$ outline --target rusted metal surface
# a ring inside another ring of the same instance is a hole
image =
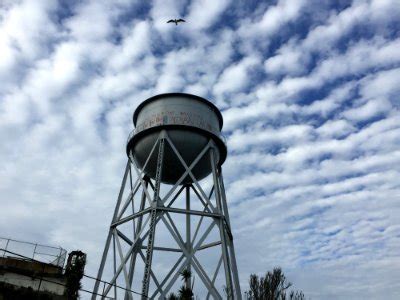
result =
[[[181,155],[185,162],[188,164],[192,161],[208,142],[210,138],[216,143],[216,149],[215,153],[217,164],[221,166],[226,157],[227,150],[224,139],[221,133],[222,125],[222,118],[221,114],[215,106],[207,100],[200,97],[188,94],[178,93],[162,94],[145,100],[135,111],[133,120],[136,128],[129,136],[127,146],[127,152],[128,156],[132,155],[141,169],[142,169],[154,143],[157,139],[160,132],[165,130]],[[166,183],[175,183],[184,170],[183,165],[176,159],[176,155],[167,147],[164,154],[165,170],[160,181]],[[208,157],[204,157],[192,172],[199,181],[211,173],[210,162]],[[156,174],[156,165],[157,161],[156,156],[150,158],[148,165],[144,170],[145,174],[154,179]],[[192,183],[191,177],[187,176],[182,182],[182,184]]]

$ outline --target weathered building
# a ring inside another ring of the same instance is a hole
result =
[[[68,289],[71,284],[68,276],[68,272],[64,271],[64,265],[66,257],[66,250],[49,246],[0,238],[0,270],[0,300],[15,299],[53,299],[58,300],[67,299]],[[84,255],[84,262],[86,258],[84,253],[74,251],[69,255]],[[69,257],[69,264],[73,263],[76,259]],[[71,270],[71,266],[67,265],[65,270]]]

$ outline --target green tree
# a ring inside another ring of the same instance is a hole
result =
[[[184,283],[180,288],[178,292],[178,296],[173,293],[169,294],[168,299],[169,300],[192,300],[194,295],[192,290],[193,286],[192,287],[186,284],[188,282],[192,275],[190,271],[186,269],[181,272],[181,276]]]
[[[170,300],[179,300],[179,297],[173,293],[170,293],[167,299]]]
[[[272,272],[268,271],[264,277],[253,274],[250,276],[249,285],[250,288],[249,291],[245,292],[246,299],[251,300],[287,300],[285,299],[294,300],[304,300],[305,298],[303,292],[299,291],[292,291],[287,295],[288,290],[292,285],[287,279],[283,272],[281,268],[277,267],[278,268],[274,268]]]
[[[291,291],[289,297],[290,300],[304,300],[305,298],[304,293],[301,291]]]
[[[72,251],[69,255],[65,271],[66,283],[66,289],[65,293],[69,300],[74,300],[79,298],[79,291],[81,288],[81,280],[84,274],[84,270],[86,262],[86,254],[81,251],[77,250],[78,251]]]

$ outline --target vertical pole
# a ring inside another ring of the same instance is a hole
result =
[[[33,252],[32,259],[34,259],[37,247],[37,243],[36,242]]]
[[[113,264],[113,271],[115,275],[116,272],[116,253],[115,240],[115,236],[113,235]],[[114,299],[117,299],[117,295],[116,284],[115,282],[114,289]]]
[[[232,283],[230,263],[229,254],[227,249],[227,245],[226,232],[223,222],[223,218],[220,218],[218,221],[219,228],[221,241],[221,245],[224,265],[226,283],[227,295],[227,299],[233,299]],[[210,159],[212,171],[215,190],[215,194],[217,207],[219,213],[223,215],[223,209],[221,203],[221,195],[219,186],[218,181],[216,169],[216,162],[214,152],[215,146],[213,145],[210,150]]]
[[[60,246],[60,253],[57,259],[57,266],[60,266],[62,254],[62,249]],[[63,266],[63,262],[61,266],[62,268]]]
[[[130,264],[129,274],[129,278],[130,286],[126,288],[130,289],[132,285],[135,267],[137,255],[141,245],[141,243],[140,242],[137,246],[136,250],[132,252],[131,265]],[[143,217],[143,215],[142,215],[138,217],[138,219],[136,229],[134,233],[134,238],[135,240],[138,235],[142,227]],[[145,206],[146,198],[146,194],[144,190],[142,192],[142,193],[140,206],[139,211],[143,211]],[[148,179],[145,176],[144,180],[146,186],[142,189],[147,189],[148,185]],[[129,294],[126,290],[125,296],[125,300],[129,299]]]
[[[133,275],[136,258],[136,251],[133,251],[131,255],[130,267],[129,269],[128,278],[129,286],[125,287],[130,290],[131,290],[132,283],[133,279]],[[131,193],[133,193],[132,171],[132,169],[130,165],[129,172],[129,177],[130,183]],[[132,230],[134,238],[135,241],[137,233],[136,232],[135,219],[132,219]],[[134,200],[134,196],[132,196],[131,200],[132,214],[136,213],[135,212]],[[132,298],[132,294],[127,291],[125,291],[125,300],[129,300]]]
[[[132,192],[130,193],[134,193],[133,189],[132,176],[132,170],[130,165],[129,169],[129,173],[130,187],[130,191]],[[133,194],[132,195],[131,199],[132,213],[133,215],[135,212],[134,202],[134,198]],[[133,235],[135,235],[135,219],[132,220],[133,231]]]
[[[236,298],[240,300],[242,299],[240,284],[238,274],[238,270],[236,261],[236,257],[234,247],[233,239],[229,241],[228,245],[231,258],[232,266],[232,270],[235,287]],[[222,172],[221,168],[218,169],[219,185],[221,190],[222,202],[224,210],[224,214],[229,228],[231,228],[230,220],[229,215],[227,204],[226,196],[223,178]]]
[[[38,289],[37,291],[39,294],[40,290],[42,281],[44,273],[45,268],[45,264],[42,264],[43,268],[42,266],[42,272],[40,278],[39,284],[38,285]]]
[[[191,236],[191,216],[188,212],[186,215],[186,246],[188,254],[192,253]],[[190,209],[190,185],[186,185],[186,209],[189,213]],[[191,288],[191,276],[186,278],[185,285],[186,283],[186,288],[189,289]],[[191,263],[189,262],[186,269],[191,275]]]
[[[62,249],[60,246],[60,251],[58,255],[55,257],[57,257],[55,261],[55,264],[58,266],[60,266],[60,261],[62,253]],[[63,267],[62,265],[61,267]]]
[[[6,245],[4,251],[3,256],[4,258],[8,249],[8,246],[10,239],[7,239]]]
[[[142,299],[146,299],[148,295],[149,290],[150,278],[151,266],[152,262],[153,250],[155,234],[155,230],[157,218],[157,208],[159,200],[159,196],[162,172],[163,161],[165,138],[165,133],[166,132],[162,131],[159,138],[159,150],[157,162],[157,166],[155,180],[154,196],[152,201],[151,218],[148,239],[147,245],[146,256],[144,271],[144,276],[142,286]]]
[[[105,287],[105,281],[103,284],[102,295],[104,295]],[[103,297],[102,296],[102,298],[103,298]]]
[[[110,227],[110,229],[107,238],[103,253],[103,254],[96,281],[94,287],[93,291],[92,300],[96,300],[96,295],[98,292],[100,282],[103,272],[107,256],[111,241],[112,235],[112,231]],[[117,202],[112,219],[111,224],[114,222],[117,217],[122,198],[125,187],[126,182],[129,171],[130,163],[129,158],[128,160],[125,171],[120,190]]]

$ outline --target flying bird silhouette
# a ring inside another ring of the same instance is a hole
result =
[[[175,25],[178,25],[179,22],[187,22],[183,19],[172,19],[166,22],[169,23],[175,23]]]

